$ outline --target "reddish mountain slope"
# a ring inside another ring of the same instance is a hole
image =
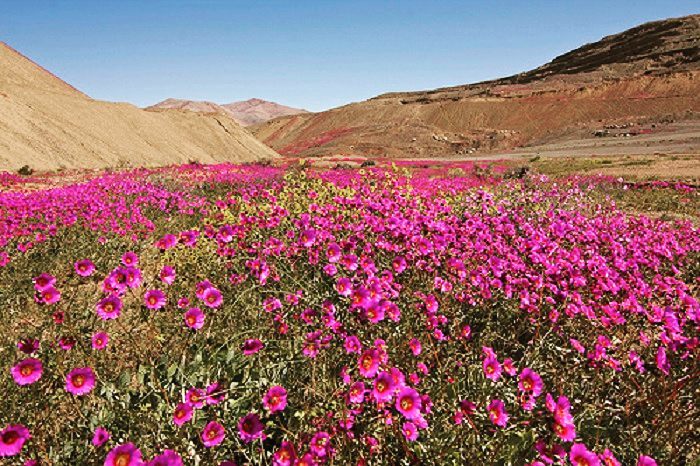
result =
[[[281,153],[289,155],[314,156],[342,154],[369,156],[409,157],[444,156],[506,150],[517,147],[561,140],[572,134],[590,134],[606,124],[645,122],[667,119],[681,119],[700,111],[700,14],[648,23],[573,50],[534,70],[498,80],[426,91],[388,93],[369,100],[322,112],[277,118],[250,128],[257,137]]]

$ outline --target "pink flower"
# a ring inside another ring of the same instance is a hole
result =
[[[166,296],[161,290],[157,289],[153,289],[147,291],[144,296],[144,302],[145,306],[149,309],[155,310],[163,308],[166,304]]]
[[[271,414],[277,412],[282,411],[286,408],[287,404],[287,392],[284,387],[278,385],[270,388],[264,396],[262,401],[264,406]]]
[[[402,432],[407,441],[412,441],[410,442],[417,440],[418,436],[418,431],[414,423],[410,422],[405,422],[402,426]]]
[[[274,453],[273,458],[273,466],[292,466],[296,458],[296,452],[294,446],[291,442],[287,441],[283,441],[281,444],[279,449]]]
[[[210,384],[206,389],[206,404],[211,405],[216,405],[225,400],[226,395],[220,383],[215,381]]]
[[[621,464],[614,455],[609,449],[606,449],[601,456],[604,465],[607,466],[622,466]]]
[[[414,338],[410,340],[409,345],[411,350],[414,355],[415,356],[416,356],[420,355],[422,351],[422,347],[421,342],[416,338]]]
[[[172,450],[166,449],[163,453],[155,457],[147,463],[147,466],[183,466],[183,462],[181,456],[176,452]]]
[[[205,318],[205,314],[199,308],[195,307],[190,309],[184,313],[184,321],[186,326],[192,329],[197,330],[203,328]]]
[[[260,351],[264,346],[262,342],[258,339],[249,339],[244,342],[242,348],[243,354],[247,356],[252,355]]]
[[[542,393],[543,385],[541,378],[537,373],[533,371],[529,368],[525,368],[520,373],[518,386],[521,392],[531,392],[532,396],[537,397]]]
[[[568,421],[563,423],[555,422],[554,427],[554,431],[559,438],[563,441],[568,442],[575,440],[576,434],[575,426],[572,422],[568,422]]]
[[[584,444],[577,443],[579,444],[573,444],[570,451],[569,456],[571,463],[577,466],[600,466],[600,461],[598,457],[595,453],[588,450]]]
[[[495,382],[500,378],[502,372],[501,365],[495,357],[487,357],[483,362],[483,369],[485,377]]]
[[[307,229],[302,232],[300,236],[300,242],[303,247],[311,247],[315,242],[317,234],[315,230],[311,229]]]
[[[92,339],[92,348],[96,350],[104,350],[107,346],[109,341],[109,337],[107,333],[103,332],[98,332],[93,335],[91,341]]]
[[[491,422],[495,425],[501,427],[505,427],[509,418],[504,405],[503,401],[496,399],[491,402],[488,406],[487,409]]]
[[[379,352],[375,349],[368,349],[363,352],[358,361],[359,371],[361,375],[367,378],[371,378],[375,376],[378,370],[380,361],[379,360]]]
[[[225,430],[223,426],[219,423],[215,421],[211,421],[206,425],[201,434],[201,438],[204,446],[208,448],[216,446],[222,443],[225,437]]]
[[[121,260],[122,264],[126,266],[135,266],[138,264],[139,260],[138,256],[133,252],[130,251],[123,254]]]
[[[352,335],[346,337],[345,340],[344,346],[346,353],[350,354],[353,353],[359,354],[362,350],[362,346],[360,340],[356,336]]]
[[[310,442],[309,449],[313,455],[319,458],[324,458],[328,456],[329,451],[329,447],[330,435],[324,431],[320,431],[315,434],[312,438]]]
[[[0,431],[0,457],[8,457],[18,455],[22,449],[27,440],[29,440],[31,436],[29,431],[24,425],[9,425]]]
[[[173,422],[176,426],[180,427],[191,420],[193,416],[193,407],[188,403],[179,403],[176,407],[173,413]]]
[[[95,267],[92,261],[88,259],[83,259],[77,261],[74,265],[75,273],[82,277],[87,277],[93,274],[95,270]]]
[[[166,265],[161,270],[159,275],[162,282],[168,285],[172,285],[174,282],[176,277],[176,273],[174,268]]]
[[[513,362],[511,358],[506,358],[503,362],[503,369],[509,376],[513,376],[517,373],[517,369],[513,366]]]
[[[352,384],[348,392],[348,398],[351,403],[359,404],[363,402],[365,395],[366,391],[365,386],[363,382],[359,381]]]
[[[198,388],[192,388],[188,390],[185,396],[186,401],[194,408],[198,409],[203,407],[206,400],[206,394],[205,390]]]
[[[43,371],[43,367],[41,361],[35,358],[26,358],[13,367],[11,369],[11,373],[16,384],[21,386],[33,384],[41,378]]]
[[[335,286],[338,293],[342,296],[347,297],[351,295],[352,291],[352,283],[349,278],[344,277],[340,277],[337,281]]]
[[[420,412],[422,405],[421,399],[417,391],[409,387],[402,387],[398,393],[396,401],[396,409],[405,417],[410,420],[413,420],[420,416]]]
[[[43,273],[38,276],[33,278],[34,287],[38,291],[42,291],[47,288],[52,287],[56,283],[56,279],[54,276],[47,273]]]
[[[40,346],[40,343],[38,339],[25,338],[20,340],[17,344],[17,348],[23,353],[28,355],[34,353],[38,351]]]
[[[50,286],[43,289],[39,292],[38,302],[43,304],[50,305],[57,303],[61,297],[61,293],[57,289],[52,286]]]
[[[105,444],[110,439],[111,435],[107,430],[102,427],[97,427],[94,432],[92,440],[92,445],[99,448]]]
[[[108,320],[115,319],[120,315],[122,307],[122,302],[117,296],[111,295],[104,298],[97,303],[96,307],[97,313],[100,318],[104,320]]]
[[[202,300],[206,306],[212,308],[216,308],[220,307],[223,302],[223,296],[221,292],[217,289],[213,287],[209,287],[203,292],[202,296]]]
[[[373,386],[372,395],[376,402],[379,403],[390,402],[393,397],[393,393],[395,386],[394,380],[390,372],[384,371],[379,374],[375,380]]]
[[[642,455],[638,458],[637,466],[657,466],[657,462],[652,458],[648,456]]]
[[[670,365],[667,358],[666,348],[663,346],[659,346],[657,350],[656,359],[656,364],[658,368],[663,374],[668,375],[670,371]]]
[[[240,419],[238,425],[238,430],[240,438],[246,443],[248,443],[259,438],[263,438],[264,435],[263,430],[263,426],[258,415],[254,413],[250,413]]]
[[[120,445],[112,449],[108,454],[104,462],[104,466],[144,466],[144,464],[141,451],[132,443],[125,443],[127,444]]]
[[[65,377],[65,389],[70,393],[77,396],[82,396],[91,392],[95,386],[95,375],[91,367],[84,367],[82,368],[75,368]]]

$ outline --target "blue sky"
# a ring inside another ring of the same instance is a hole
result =
[[[169,97],[209,100],[222,103],[257,97],[311,110],[320,110],[368,98],[387,91],[416,90],[466,83],[508,75],[533,68],[570,49],[650,20],[700,13],[698,0],[574,1],[559,0],[485,1],[255,1],[64,1],[0,0],[0,38],[71,84],[95,98],[145,106]]]

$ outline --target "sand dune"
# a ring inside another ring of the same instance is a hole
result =
[[[195,161],[209,163],[225,161],[244,162],[276,157],[276,153],[258,141],[247,131],[226,115],[204,114],[171,110],[146,111],[129,104],[105,102],[92,99],[50,73],[5,44],[0,42],[0,169],[15,170],[25,165],[37,170],[53,170],[63,168],[92,168],[130,166],[157,166]]]

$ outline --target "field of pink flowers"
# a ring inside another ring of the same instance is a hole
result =
[[[519,181],[473,174],[473,167],[432,168],[384,166],[361,170],[219,165],[174,167],[87,176],[82,180],[1,178],[0,214],[0,465],[365,465],[382,464],[642,465],[687,464],[700,459],[700,369],[698,362],[700,311],[700,234],[694,221],[649,217],[618,207],[616,199],[648,196],[650,192],[695,206],[699,191],[685,185],[637,185],[601,178],[529,176]]]

